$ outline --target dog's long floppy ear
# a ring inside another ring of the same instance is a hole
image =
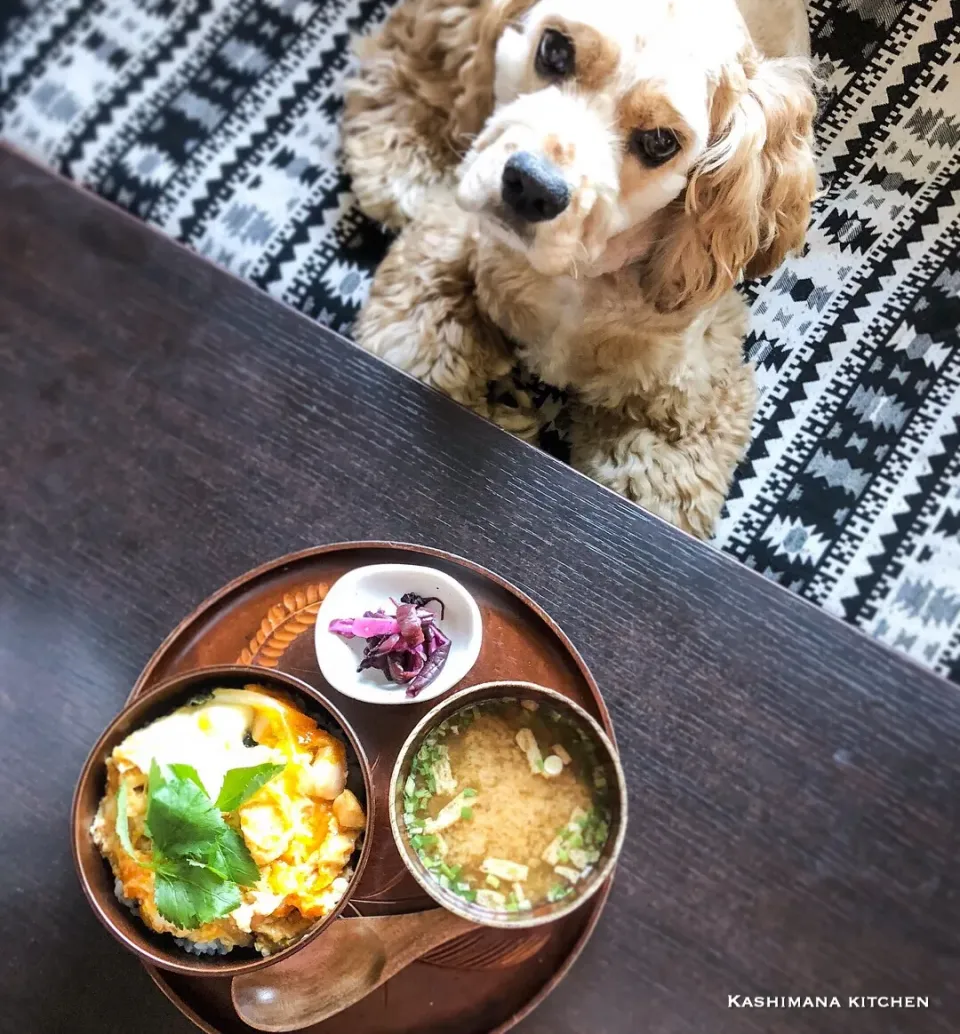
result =
[[[802,247],[817,186],[812,143],[812,128],[816,105],[804,64],[789,60],[747,60],[740,74],[726,76],[715,91],[712,114],[715,136],[691,173],[684,196],[676,201],[672,217],[664,221],[659,240],[648,257],[645,284],[659,310],[672,311],[690,304],[706,304],[727,291],[742,275],[751,278],[768,275],[792,252]]]
[[[497,44],[504,30],[529,10],[537,0],[478,0],[459,26],[457,32],[463,35],[455,94],[448,126],[448,137],[458,152],[465,154],[494,109],[495,59]]]

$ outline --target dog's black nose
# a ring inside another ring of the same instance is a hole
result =
[[[551,163],[530,152],[519,152],[512,155],[506,163],[502,174],[501,195],[503,202],[518,216],[526,222],[536,222],[552,220],[565,210],[570,200],[569,188],[562,174]]]

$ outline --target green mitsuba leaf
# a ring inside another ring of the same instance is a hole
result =
[[[155,901],[159,915],[180,929],[194,929],[228,914],[240,905],[242,900],[239,889],[235,883],[224,880],[205,866],[193,865],[184,860],[177,862],[166,862],[155,874]]]
[[[219,809],[214,806],[204,791],[190,778],[183,778],[171,771],[157,788],[151,778],[148,799],[147,822],[155,851],[168,858],[180,858],[190,856],[203,858],[226,826]]]
[[[247,769],[234,769],[227,772],[220,796],[231,808],[225,809],[210,800],[195,768],[187,764],[159,765],[155,758],[150,767],[145,828],[152,841],[152,859],[141,864],[155,871],[154,898],[159,915],[180,929],[194,929],[232,912],[243,901],[240,888],[254,886],[261,876],[241,834],[224,820],[223,810],[234,810],[283,769],[283,765],[266,764]],[[117,834],[125,851],[134,856],[129,830],[127,788],[122,783],[117,796]]]
[[[231,812],[237,809],[284,769],[286,765],[267,762],[256,766],[232,769],[226,772],[215,806],[222,812]]]
[[[192,766],[188,764],[171,764],[169,767],[174,774],[181,779],[187,779],[193,782],[202,790],[206,790],[196,769]]]
[[[260,871],[240,833],[228,826],[224,833],[219,838],[215,849],[208,858],[208,865],[226,878],[244,887],[254,886],[259,881]]]

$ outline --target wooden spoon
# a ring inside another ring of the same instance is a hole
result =
[[[271,1032],[288,1031],[319,1023],[354,1004],[423,955],[447,941],[475,929],[473,924],[439,907],[422,913],[341,919],[285,962],[232,979],[231,998],[240,1018],[254,1029]]]

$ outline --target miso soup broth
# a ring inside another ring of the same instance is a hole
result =
[[[496,912],[518,912],[575,895],[577,884],[593,872],[610,832],[610,774],[587,730],[547,702],[505,698],[468,705],[448,718],[426,737],[411,765],[411,772],[403,787],[403,821],[411,844],[435,881],[467,901]]]

